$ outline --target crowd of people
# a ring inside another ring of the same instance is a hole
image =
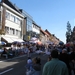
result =
[[[4,50],[2,53],[2,56],[5,56],[6,58],[18,56],[19,55],[28,54],[28,58],[26,67],[27,71],[26,74],[29,75],[40,75],[41,67],[41,59],[37,57],[32,59],[33,58],[29,57],[29,54],[34,52],[39,51],[38,53],[41,54],[39,53],[44,53],[48,55],[49,57],[47,63],[44,65],[42,75],[75,75],[75,44],[71,45],[72,46],[67,46],[63,44],[64,45],[55,45],[51,44],[41,45],[30,43],[26,43],[22,45],[17,45],[15,44],[11,45],[11,49],[10,47],[8,51],[5,47]],[[31,74],[28,74],[29,73]]]
[[[10,48],[9,46],[8,50],[7,47],[3,46],[2,48],[1,55],[1,57],[7,58],[5,59],[9,58],[21,55],[28,54],[29,56],[29,54],[39,50],[43,50],[44,51],[45,50],[45,46],[44,45],[40,45],[33,43],[25,42],[24,44],[18,43],[12,44]]]
[[[40,74],[41,70],[41,59],[38,57],[36,57],[32,59],[29,57],[28,58],[26,68],[26,75],[40,75],[41,73]]]
[[[55,46],[54,44],[54,46],[50,44],[48,45],[43,48],[42,47],[39,49],[42,49],[40,50],[45,49],[45,52],[50,52],[50,54],[48,54],[49,58],[48,56],[48,60],[46,64],[44,65],[42,75],[75,75],[75,45],[74,44],[70,46],[67,47],[66,45],[59,45]],[[32,70],[30,73],[30,74],[27,75],[40,75],[40,72],[39,74],[35,74],[31,73],[31,72],[33,72]],[[34,63],[33,60],[32,62]]]

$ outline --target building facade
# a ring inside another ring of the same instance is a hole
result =
[[[40,29],[42,28],[33,21],[32,28],[32,35],[33,37],[40,38]]]
[[[27,12],[22,9],[20,9],[14,4],[13,4],[8,0],[2,0],[0,3],[0,39],[1,41],[5,41],[7,43],[13,43],[11,42],[16,41],[23,42],[23,40],[26,41],[28,41],[34,36],[40,39],[41,42],[45,44],[45,42],[50,40],[53,39],[53,36],[49,33],[47,31],[43,31],[40,26],[36,24],[32,17],[33,16],[30,16]]]
[[[13,43],[11,42],[16,41],[23,42],[22,38],[23,40],[22,31],[22,25],[23,27],[22,22],[24,17],[20,12],[18,9],[17,7],[16,9],[16,6],[12,4],[9,0],[2,0],[0,4],[0,16],[1,14],[0,18],[1,22],[0,20],[0,30],[1,34],[0,32],[1,36],[1,40],[6,42],[9,43]]]
[[[53,42],[55,45],[59,44],[60,40],[53,34],[51,34],[46,28],[45,32],[49,34],[49,41]]]
[[[24,17],[23,24],[23,29],[22,27],[23,33],[23,39],[29,41],[31,36],[32,36],[32,28],[33,20],[32,16],[30,16],[27,12],[22,9],[20,9],[21,12]]]
[[[44,44],[46,44],[47,41],[49,41],[49,36],[44,30],[40,29],[40,41]]]

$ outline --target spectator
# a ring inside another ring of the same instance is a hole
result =
[[[28,58],[26,68],[27,70],[31,70],[30,69],[32,65],[32,60],[29,56]]]
[[[4,48],[4,51],[2,53],[2,57],[6,57],[7,60],[8,56],[8,53],[6,48]]]
[[[43,74],[41,75],[69,75],[67,66],[64,62],[59,60],[58,57],[58,51],[56,50],[52,50],[51,55],[52,58],[51,61],[48,62],[44,65],[43,70]]]
[[[59,55],[59,60],[60,60],[66,63],[66,64],[69,70],[69,54],[68,54],[66,49],[65,48],[61,51],[63,52]]]
[[[33,58],[33,70],[32,70],[30,75],[40,75],[41,73],[40,74],[41,70],[41,62],[40,64],[41,60],[39,57],[35,57],[37,58]]]
[[[33,70],[32,65],[32,60],[29,56],[27,61],[26,68],[26,75],[30,75],[32,68]]]

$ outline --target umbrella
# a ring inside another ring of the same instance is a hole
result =
[[[15,42],[12,42],[12,44],[19,44],[21,43],[17,41],[13,41]]]
[[[37,41],[28,41],[31,43],[37,43]]]
[[[4,41],[0,41],[0,45],[5,45],[6,43]]]
[[[42,42],[40,41],[36,43],[39,45],[42,45]]]
[[[70,47],[70,43],[68,43],[67,42],[66,47]]]
[[[23,45],[28,44],[26,42],[22,42]]]
[[[59,45],[63,45],[64,44],[61,40],[59,43]]]
[[[32,41],[36,41],[38,39],[35,37],[33,37],[29,40]]]

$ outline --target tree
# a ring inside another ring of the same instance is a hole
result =
[[[66,42],[70,42],[71,40],[71,25],[68,20],[67,24],[67,28],[66,35]]]

